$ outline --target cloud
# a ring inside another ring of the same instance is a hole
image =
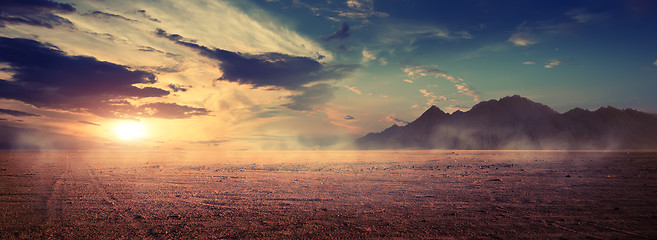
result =
[[[356,118],[350,115],[346,115],[344,118],[346,120],[353,120]]]
[[[306,84],[319,81],[339,79],[352,72],[356,67],[355,65],[325,65],[317,61],[307,57],[291,56],[286,54],[278,53],[249,54],[233,52],[215,48],[211,49],[207,47],[196,44],[189,40],[177,34],[167,34],[163,29],[157,29],[156,34],[161,37],[166,38],[179,44],[199,51],[201,55],[205,56],[212,59],[218,60],[223,74],[218,80],[222,80],[244,84],[249,84],[255,87],[278,87],[291,90],[299,89]]]
[[[359,95],[363,94],[362,93],[357,87],[353,86],[351,86],[345,85],[344,87],[353,92]]]
[[[403,79],[404,82],[410,83],[414,83],[414,81],[409,79]]]
[[[182,92],[186,92],[187,90],[188,89],[184,86],[177,84],[170,84],[166,86],[170,87],[169,88],[175,92],[181,91]]]
[[[319,83],[321,84],[316,84],[309,87],[304,87],[300,88],[301,94],[289,96],[290,101],[292,102],[282,105],[290,109],[300,111],[311,111],[333,99],[336,88],[328,84]]]
[[[379,25],[379,28],[375,29],[377,32],[375,41],[379,41],[385,45],[411,45],[422,39],[442,39],[446,40],[467,39],[473,38],[467,31],[450,32],[446,27],[430,25],[424,25],[412,22],[400,21],[394,20],[396,21],[387,21],[387,23]]]
[[[0,114],[4,114],[13,116],[22,117],[20,116],[36,117],[41,115],[25,112],[16,110],[6,109],[0,108]]]
[[[160,118],[167,119],[177,119],[188,118],[194,116],[198,116],[207,115],[211,112],[206,109],[179,105],[174,103],[168,103],[158,102],[156,103],[150,103],[140,106],[140,109],[145,112],[146,112],[148,117]]]
[[[531,65],[535,64],[535,62],[527,61],[522,63],[526,65]]]
[[[136,13],[149,20],[151,20],[151,21],[160,23],[161,21],[158,19],[154,18],[147,14],[145,10],[141,9],[139,10],[137,10]]]
[[[452,76],[441,70],[437,69],[437,66],[413,66],[404,68],[403,70],[407,75],[413,79],[420,77],[426,77],[443,78],[453,83],[459,93],[472,97],[475,102],[480,102],[480,94],[466,82],[461,78]]]
[[[437,101],[443,101],[448,100],[448,98],[444,96],[437,96],[432,92],[429,91],[425,89],[420,89],[419,92],[423,94],[422,95],[428,99],[426,104],[429,106],[435,105]]]
[[[449,75],[445,72],[441,70],[437,69],[437,66],[415,66],[411,67],[407,67],[402,70],[410,77],[413,78],[430,76],[436,78],[444,78],[451,81],[455,80],[455,78],[454,77]]]
[[[346,38],[350,36],[350,32],[349,31],[350,29],[348,24],[343,22],[343,23],[340,24],[340,29],[331,35],[323,39],[326,41],[335,40],[341,40]]]
[[[608,15],[604,13],[590,13],[583,9],[575,9],[565,13],[565,15],[570,17],[578,23],[581,24],[585,24],[599,22],[604,20],[608,18]]]
[[[548,64],[544,66],[544,67],[549,69],[554,68],[557,66],[559,66],[562,62],[560,60],[556,59],[551,59],[553,60],[550,60]]]
[[[96,123],[80,120],[77,122],[90,125],[98,126],[102,126],[101,125]]]
[[[371,17],[388,17],[389,15],[388,13],[375,11],[374,6],[374,0],[347,0],[346,3],[348,9],[340,12],[338,16],[344,17],[352,19],[360,19],[366,21]]]
[[[229,142],[231,140],[206,140],[202,141],[196,141],[192,143],[205,145],[212,146],[217,146],[223,143]]]
[[[528,46],[533,45],[537,43],[534,36],[532,34],[525,32],[520,32],[512,34],[508,40],[509,41],[518,46]]]
[[[108,13],[100,11],[93,11],[93,12],[85,14],[83,15],[86,15],[104,19],[113,19],[111,18],[123,20],[125,21],[134,22],[135,20],[130,19],[120,15]]]
[[[656,59],[653,63],[654,66],[657,66],[657,61]]]
[[[366,62],[372,60],[376,60],[377,58],[374,54],[366,49],[364,49],[362,50],[363,62]]]
[[[77,11],[72,4],[59,3],[47,0],[31,0],[29,1],[0,1],[0,27],[4,26],[7,24],[24,24],[41,27],[52,28],[55,26],[64,25],[72,27],[72,23],[68,20],[57,15],[54,13],[69,13]]]
[[[423,96],[427,97],[431,97],[435,98],[437,96],[433,95],[433,93],[428,91],[425,89],[420,89],[419,92],[423,94]]]
[[[480,57],[485,56],[491,53],[501,52],[506,50],[510,48],[510,47],[507,43],[499,42],[500,43],[487,44],[477,49],[463,53],[463,54],[455,59],[459,60],[463,60],[476,58]]]
[[[392,114],[383,118],[381,121],[390,122],[394,124],[402,126],[403,125],[405,125],[409,123],[410,122],[402,120],[398,118],[397,118],[396,114]]]
[[[156,76],[149,72],[129,69],[128,67],[98,60],[92,57],[82,56],[69,56],[55,46],[27,39],[0,37],[0,62],[5,62],[9,64],[9,71],[13,73],[12,79],[8,80],[0,79],[0,98],[11,99],[41,107],[71,111],[92,113],[99,116],[119,118],[140,116],[145,117],[152,117],[143,108],[132,105],[126,99],[138,99],[152,97],[162,97],[170,93],[159,88],[149,87],[138,88],[133,84],[152,84],[156,82]],[[195,108],[187,108],[183,106],[173,108],[161,105],[168,108],[158,112],[170,110],[198,112]],[[164,115],[181,115],[186,113],[172,112]]]

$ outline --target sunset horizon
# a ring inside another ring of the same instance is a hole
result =
[[[3,149],[58,149],[119,147],[123,146],[168,149],[267,150],[284,149],[340,149],[370,132],[378,132],[392,125],[410,122],[434,104],[445,112],[466,111],[481,101],[519,95],[549,106],[561,113],[575,108],[594,109],[611,106],[621,109],[630,108],[649,113],[657,113],[657,99],[653,93],[657,86],[657,57],[655,53],[655,5],[649,1],[603,1],[553,4],[548,1],[487,3],[474,1],[454,3],[374,1],[214,1],[198,0],[184,3],[173,1],[152,2],[40,1],[10,1],[3,4],[3,17],[0,21],[0,85],[0,126],[6,133],[0,143]],[[116,128],[133,121],[140,122],[142,136],[130,139],[116,134]]]

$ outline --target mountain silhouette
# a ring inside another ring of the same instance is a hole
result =
[[[451,114],[445,113],[436,106],[432,106],[414,121],[404,126],[394,125],[378,133],[370,133],[356,140],[354,145],[360,149],[513,149],[657,149],[657,116],[630,109],[621,110],[610,106],[593,111],[576,108],[561,114],[547,106],[517,95],[481,102],[467,112],[457,111]]]

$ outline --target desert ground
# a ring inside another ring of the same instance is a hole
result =
[[[593,151],[284,151],[258,152],[162,151],[1,151],[0,156],[0,239],[168,239],[172,238],[247,239],[323,239],[328,238],[351,239],[357,238],[402,239],[516,239],[521,238],[560,239],[657,239],[657,152]]]

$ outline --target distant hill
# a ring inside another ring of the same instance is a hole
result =
[[[370,133],[356,140],[355,144],[358,149],[400,149],[404,148],[415,149],[657,149],[657,116],[631,109],[622,110],[608,106],[592,111],[576,108],[561,114],[547,106],[516,95],[514,96],[481,102],[467,112],[457,111],[451,114],[446,113],[433,105],[416,120],[404,126],[394,125],[378,133]]]

